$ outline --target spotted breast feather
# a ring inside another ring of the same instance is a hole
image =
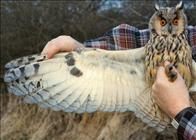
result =
[[[176,36],[168,35],[167,37],[163,36],[160,36],[156,34],[152,34],[152,36],[146,46],[145,67],[146,65],[146,78],[149,83],[153,84],[155,80],[158,67],[164,63],[165,61],[169,61],[178,71],[182,76],[184,79],[187,86],[188,87],[190,87],[192,83],[191,69],[192,67],[192,55],[191,48],[188,43],[185,34],[180,34],[182,35]]]

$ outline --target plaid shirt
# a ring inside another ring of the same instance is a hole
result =
[[[185,139],[186,140],[196,140],[196,109],[192,108],[193,107],[190,107],[186,108],[180,112],[176,115],[175,120],[177,120],[180,125],[179,126],[177,130],[178,134],[178,139],[181,140]]]
[[[99,48],[109,50],[123,50],[135,48],[143,47],[148,41],[150,37],[150,33],[148,29],[140,30],[139,29],[129,25],[125,24],[122,24],[105,33],[103,36],[96,39],[93,39],[85,41],[84,44],[87,47]],[[187,31],[188,29],[188,39],[189,43],[192,48],[192,52],[194,60],[196,61],[196,26],[188,26]]]
[[[135,48],[143,47],[148,41],[150,37],[150,33],[148,29],[140,30],[139,29],[126,24],[122,24],[118,26],[105,33],[103,36],[96,39],[93,39],[85,41],[84,44],[86,47],[99,48],[109,50],[123,50]],[[192,140],[196,140],[196,116],[195,112],[192,112],[192,117],[185,115],[181,117],[181,121],[179,121],[179,127],[177,131],[178,137],[181,138]],[[190,26],[187,28],[188,32],[188,40],[190,45],[192,49],[192,55],[194,60],[196,61],[196,26]]]

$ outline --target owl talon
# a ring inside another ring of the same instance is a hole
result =
[[[174,82],[177,78],[177,73],[178,72],[174,71],[173,66],[174,65],[170,64],[166,66],[165,69],[165,70],[167,77],[168,75],[169,81]]]

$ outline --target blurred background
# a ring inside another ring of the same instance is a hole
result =
[[[21,98],[6,94],[6,89],[3,80],[3,67],[6,62],[18,57],[36,53],[40,53],[46,43],[50,40],[60,35],[69,35],[81,42],[101,36],[107,31],[120,24],[125,23],[141,29],[147,28],[149,19],[154,12],[154,4],[158,3],[163,6],[173,6],[179,2],[179,0],[95,0],[66,0],[46,1],[42,0],[22,1],[1,1],[1,54],[0,58],[1,64],[0,66],[1,90],[0,98],[1,96],[1,139],[4,140],[16,139],[27,140],[31,139],[42,140],[64,139],[65,140],[93,140],[95,139],[106,140],[172,140],[177,139],[175,132],[172,128],[161,133],[157,133],[154,129],[150,128],[144,124],[131,113],[106,113],[98,112],[90,114],[86,114],[80,115],[72,113],[55,112],[50,110],[41,109],[35,105],[28,105],[24,104]],[[188,20],[189,25],[196,25],[196,0],[183,0]]]

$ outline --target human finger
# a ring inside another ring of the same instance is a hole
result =
[[[53,41],[49,41],[46,45],[41,53],[42,54],[47,56],[47,58],[51,58],[57,53],[60,51],[60,47],[56,45]]]

